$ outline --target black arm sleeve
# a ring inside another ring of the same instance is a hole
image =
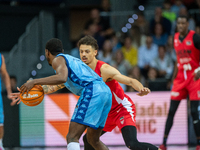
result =
[[[199,35],[195,33],[193,36],[193,40],[194,44],[195,47],[200,50],[200,35]]]

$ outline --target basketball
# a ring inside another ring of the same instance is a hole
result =
[[[28,106],[35,106],[41,103],[44,97],[44,93],[43,89],[41,85],[36,85],[28,92],[28,96],[26,98],[26,91],[22,96],[22,93],[20,93],[20,98],[23,103]]]

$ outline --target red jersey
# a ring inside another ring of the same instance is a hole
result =
[[[189,31],[187,35],[183,40],[182,43],[179,39],[179,33],[175,33],[174,40],[174,47],[176,52],[178,65],[177,63],[178,71],[176,77],[174,80],[172,89],[171,94],[171,99],[174,100],[181,100],[187,98],[187,95],[189,95],[189,98],[191,101],[196,100],[200,100],[200,79],[196,81],[194,79],[194,70],[199,67],[200,57],[200,50],[195,47],[193,38],[195,33],[194,31]]]
[[[128,97],[124,92],[124,91],[120,85],[117,81],[113,79],[114,80],[112,80],[108,82],[106,82],[107,86],[109,86],[110,89],[112,93],[112,106],[109,114],[112,114],[112,111],[113,113],[119,109],[123,106],[122,103],[124,99]],[[105,64],[105,62],[98,60],[95,70],[95,71],[101,78],[101,74],[100,69],[103,64]]]
[[[177,58],[178,65],[177,63],[178,71],[180,72],[185,71],[186,74],[187,72],[187,75],[192,74],[193,74],[195,69],[199,67],[200,57],[200,50],[199,50],[194,46],[193,37],[193,36],[195,33],[194,31],[190,30],[189,32],[182,42],[179,39],[179,37],[180,33],[175,33],[174,38],[174,48],[176,52]]]

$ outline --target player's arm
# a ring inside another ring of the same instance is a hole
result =
[[[11,87],[10,78],[6,68],[5,60],[3,55],[1,55],[2,59],[1,73],[3,82],[6,88],[7,92],[7,96],[10,100],[11,99],[10,96],[11,92],[12,94]]]
[[[193,36],[193,40],[195,48],[198,48],[196,49],[200,50],[200,35],[199,35],[195,33]],[[200,65],[199,67],[195,69],[194,75],[195,75],[194,79],[197,80],[200,78]]]
[[[57,91],[65,87],[65,85],[64,84],[60,84],[58,85],[42,85],[44,92],[44,94],[49,94]]]
[[[137,94],[141,96],[146,95],[151,91],[147,88],[143,87],[143,85],[137,80],[126,76],[121,74],[118,70],[111,66],[106,64],[103,64],[100,71],[101,71],[101,75],[104,81],[105,81],[109,80],[114,79],[119,82],[123,84],[125,84],[129,86],[131,86],[140,93]]]
[[[173,81],[176,77],[178,71],[177,62],[175,62],[174,65],[174,69],[171,81],[172,83]]]
[[[36,79],[32,80],[28,82],[27,82],[20,87],[20,89],[23,95],[25,91],[26,92],[28,93],[28,91],[35,85],[56,85],[65,83],[67,80],[68,74],[68,70],[65,59],[63,58],[65,57],[60,56],[55,58],[54,58],[52,62],[52,68],[56,71],[56,75],[53,75],[48,77]]]

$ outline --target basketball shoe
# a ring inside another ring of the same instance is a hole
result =
[[[162,150],[167,150],[166,146],[163,144],[158,147]]]
[[[196,148],[196,150],[200,150],[200,145],[197,145]]]

